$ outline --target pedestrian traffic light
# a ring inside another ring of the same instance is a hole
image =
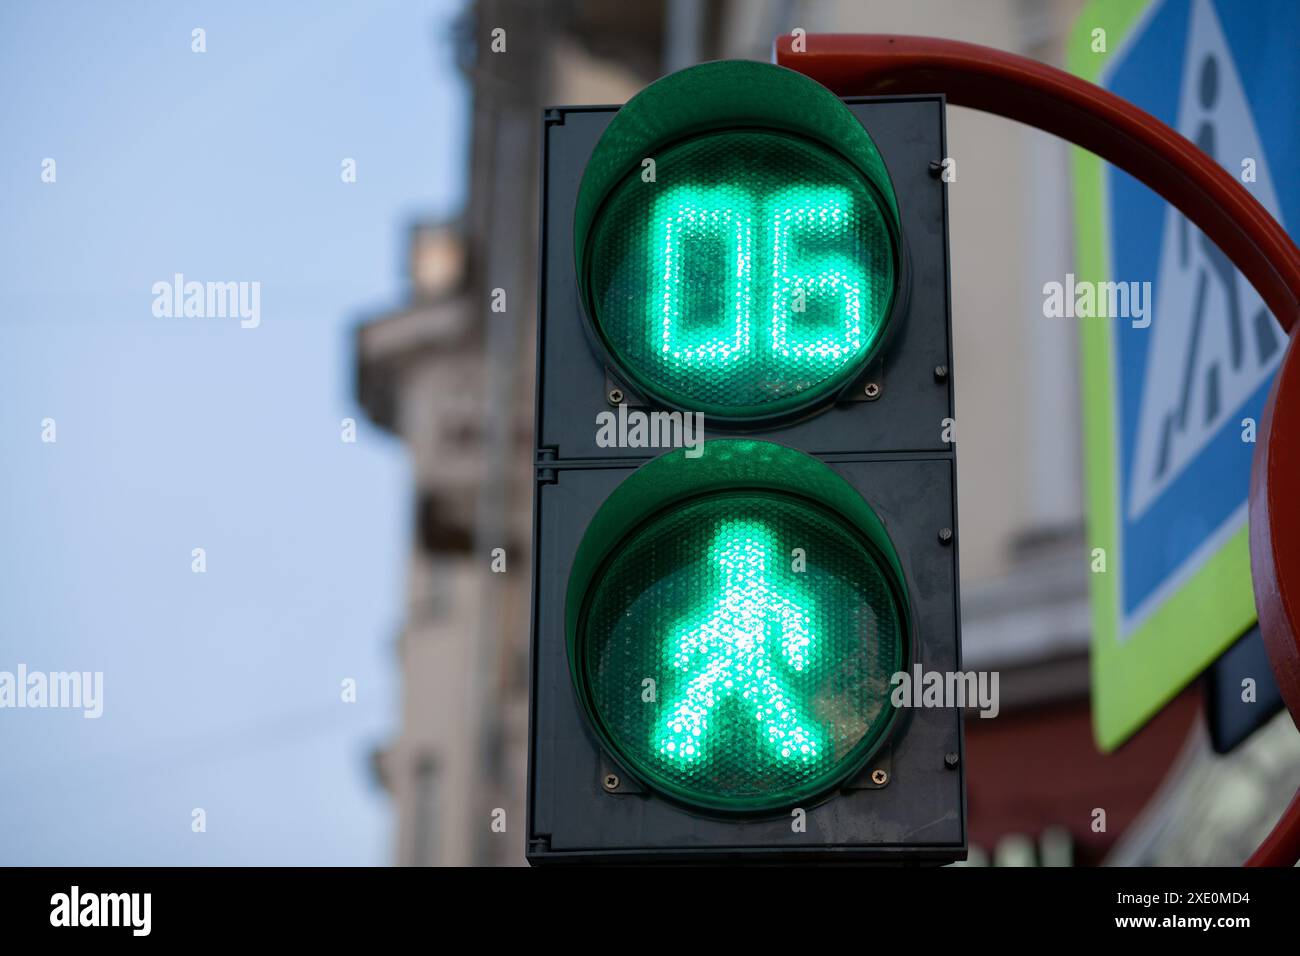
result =
[[[723,811],[780,810],[821,794],[856,770],[889,725],[889,680],[908,660],[906,593],[895,552],[878,518],[846,482],[813,458],[769,442],[718,439],[699,462],[675,454],[653,460],[622,482],[606,500],[582,540],[569,582],[567,640],[575,688],[591,726],[612,756],[650,786],[690,806]],[[796,542],[811,547],[812,559],[796,571],[785,558]],[[656,687],[653,701],[644,700],[643,687]]]
[[[959,669],[949,305],[945,193],[935,171],[945,156],[941,97],[842,100],[791,70],[754,62],[716,62],[681,71],[652,84],[622,108],[557,108],[545,112],[527,855],[532,862],[717,859],[951,861],[966,850],[960,710],[897,707],[894,675]]]

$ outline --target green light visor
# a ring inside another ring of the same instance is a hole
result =
[[[754,63],[714,63],[662,79],[624,107],[606,133],[585,175],[579,205],[580,278],[593,325],[615,363],[644,392],[669,406],[701,411],[723,419],[754,420],[783,414],[827,398],[863,368],[882,338],[898,284],[897,222],[891,186],[874,143],[845,106],[824,88],[788,70]],[[647,131],[646,111],[669,109],[677,122]],[[670,144],[654,140],[676,134]]]
[[[796,805],[840,784],[862,766],[891,724],[890,677],[907,666],[907,608],[896,558],[878,520],[857,493],[826,466],[800,453],[762,441],[709,442],[700,462],[675,453],[647,464],[613,494],[590,527],[570,587],[570,612],[577,606],[570,646],[575,682],[594,726],[616,758],[648,785],[689,804],[723,811],[760,811]],[[643,518],[616,535],[624,521],[637,514]],[[759,477],[774,470],[786,475],[775,480]]]

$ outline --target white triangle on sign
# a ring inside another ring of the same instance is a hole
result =
[[[1284,335],[1258,294],[1229,264],[1227,258],[1172,206],[1165,215],[1146,368],[1142,390],[1128,508],[1130,521],[1139,518],[1274,370],[1283,355]],[[1195,0],[1191,15],[1178,116],[1178,131],[1211,155],[1234,176],[1240,175],[1245,158],[1255,161],[1256,182],[1246,184],[1258,201],[1281,223],[1279,203],[1249,105],[1219,21],[1209,0]]]

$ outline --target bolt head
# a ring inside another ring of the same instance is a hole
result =
[[[875,382],[867,383],[864,389],[864,393],[867,398],[872,399],[878,398],[881,392],[881,386]]]
[[[947,379],[949,372],[947,365],[937,365],[934,370],[934,376],[937,381],[943,381]]]
[[[951,769],[955,769],[959,762],[959,758],[957,752],[950,752],[945,755],[944,762],[946,768]]]
[[[888,780],[888,773],[883,769],[874,769],[871,774],[871,779],[874,784],[878,786],[882,786],[886,784]]]
[[[612,773],[606,775],[603,780],[603,786],[608,791],[613,791],[618,788],[620,781],[618,776]]]
[[[609,390],[607,397],[609,404],[617,406],[623,403],[625,396],[621,389],[617,388],[613,388]]]
[[[944,544],[950,543],[953,537],[952,529],[944,527],[938,533],[939,541]]]

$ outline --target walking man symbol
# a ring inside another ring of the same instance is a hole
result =
[[[735,520],[720,525],[709,551],[709,560],[719,575],[721,587],[717,602],[700,617],[679,630],[675,637],[674,668],[689,676],[684,693],[666,707],[654,730],[658,752],[667,760],[687,766],[703,758],[710,746],[711,715],[722,700],[739,696],[742,707],[759,725],[775,759],[811,764],[822,750],[821,729],[806,722],[777,672],[780,663],[793,672],[802,672],[817,649],[810,613],[787,595],[779,594],[770,577],[772,560],[777,551],[771,530],[752,521]]]

